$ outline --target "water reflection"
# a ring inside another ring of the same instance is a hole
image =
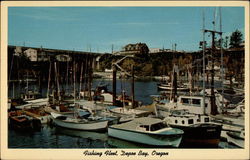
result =
[[[61,134],[62,135],[66,135],[75,137],[79,137],[87,139],[94,140],[106,141],[108,140],[108,136],[107,133],[103,133],[99,132],[88,131],[74,130],[61,127],[57,126],[56,125],[55,133],[59,135]]]

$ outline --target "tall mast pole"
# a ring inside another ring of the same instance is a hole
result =
[[[223,60],[223,56],[222,41],[223,43],[222,38],[222,18],[221,7],[219,8],[220,16],[220,33],[221,31],[220,38],[220,44],[221,58],[221,80],[222,94],[222,111],[224,108],[224,87],[223,83],[224,79],[224,75]]]
[[[135,96],[134,91],[135,91],[134,88],[134,65],[132,65],[132,81],[131,79],[132,83],[131,86],[132,100],[132,108],[136,107],[135,106],[135,101],[134,100]]]
[[[75,58],[74,56],[73,66],[73,70],[74,78],[73,76],[74,80],[73,78],[74,82],[74,104],[75,106],[76,96],[76,69],[75,64],[76,66],[75,62]]]
[[[217,114],[217,110],[215,102],[214,86],[214,58],[216,49],[215,44],[215,11],[214,13],[213,29],[214,30],[210,33],[212,33],[212,49],[211,56],[212,54],[211,58],[212,62],[211,73],[211,93],[210,97],[211,103],[211,114],[213,115]]]
[[[202,105],[203,109],[203,113],[205,113],[205,14],[203,9],[203,77],[202,75],[203,79],[203,100]]]
[[[27,87],[26,92],[28,95],[28,86],[29,88],[28,79],[28,69],[26,72],[26,87]]]
[[[210,97],[211,109],[211,114],[214,115],[218,113],[217,108],[215,101],[214,86],[214,58],[216,49],[215,46],[215,34],[218,33],[216,34],[221,34],[221,32],[215,31],[215,15],[214,13],[213,29],[214,30],[206,30],[206,29],[203,31],[208,32],[212,34],[212,38],[211,53],[211,59],[212,63],[211,70],[211,93]]]
[[[67,94],[69,89],[68,88],[68,83],[69,71],[68,72],[69,68],[69,60],[67,60],[67,64],[66,77],[66,92]]]
[[[113,91],[113,104],[115,107],[116,103],[116,66],[113,64],[112,68],[113,72],[113,87],[112,85],[113,89],[112,87]]]
[[[55,68],[55,74],[57,86],[57,95],[59,99],[59,103],[61,100],[60,91],[59,78],[58,72],[57,69],[57,64],[58,63],[54,62],[54,68],[55,66],[54,70]]]
[[[79,100],[81,97],[81,93],[82,87],[81,89],[82,84],[82,80],[83,68],[83,61],[81,64],[81,69],[80,78],[80,82],[79,86],[80,84],[79,89]]]
[[[49,69],[49,73],[48,77],[49,75],[48,80],[48,85],[47,94],[47,98],[49,98],[50,85],[51,75],[51,67],[52,65],[50,60]]]

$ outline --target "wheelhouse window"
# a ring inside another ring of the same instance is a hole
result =
[[[181,103],[185,104],[189,104],[189,99],[185,98],[181,98]]]
[[[139,126],[146,129],[146,131],[149,131],[149,126],[147,125],[141,125]]]
[[[158,123],[151,125],[150,129],[151,131],[155,131],[168,127],[168,125],[164,123]]]
[[[189,119],[188,122],[188,124],[193,124],[194,123],[193,119]]]
[[[204,118],[205,123],[206,122],[209,122],[209,118]]]
[[[198,107],[202,106],[201,105],[201,100],[199,99],[192,99],[192,104]]]

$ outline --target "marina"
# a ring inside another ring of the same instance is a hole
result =
[[[56,123],[52,123],[53,119],[51,116],[49,123],[42,123],[41,127],[37,130],[31,130],[25,133],[24,134],[22,130],[18,130],[9,125],[9,133],[8,143],[10,148],[80,148],[84,147],[89,148],[144,148],[163,148],[162,146],[147,145],[134,142],[127,141],[115,138],[109,136],[107,131],[93,131],[85,130],[73,129],[57,126]],[[218,145],[213,146],[204,144],[202,145],[196,145],[188,143],[181,144],[178,148],[238,148],[240,147],[231,142],[229,143],[227,139],[227,132],[232,131],[239,130],[239,132],[235,132],[240,134],[240,129],[244,126],[242,122],[238,122],[238,127],[236,122],[235,126],[229,125],[223,125],[224,131],[222,129],[221,137],[225,131],[224,136],[219,139]],[[135,89],[138,90],[143,86],[147,86],[144,90],[134,95],[136,99],[142,101],[145,106],[151,106],[145,104],[151,104],[154,102],[151,96],[153,92],[154,96],[162,93],[157,88],[157,81],[149,80],[142,81],[135,81]],[[103,82],[103,79],[94,79],[93,83],[93,87],[97,87],[100,82]],[[112,80],[104,80],[108,84],[108,90],[112,89]],[[216,120],[217,124],[227,124],[221,120]],[[190,132],[190,134],[197,133],[201,132],[197,129]],[[75,111],[70,111],[72,112],[66,113],[72,117]],[[26,112],[31,111],[30,107],[27,107],[27,109],[22,109]],[[169,120],[165,119],[165,121],[169,123],[170,127],[172,123]],[[126,85],[129,85],[130,81],[125,81]],[[121,92],[121,89],[118,87],[116,91]],[[196,115],[189,113],[188,117]],[[173,148],[169,146],[164,146],[164,148]],[[120,80],[116,81],[119,87]],[[37,141],[44,142],[39,144],[35,142]],[[158,111],[158,116],[160,117],[161,112]],[[155,111],[156,110],[155,106],[151,111]],[[181,124],[182,119],[178,119]],[[129,94],[130,90],[131,89],[127,88]],[[43,93],[47,93],[44,90]],[[90,105],[91,103],[85,103]],[[148,107],[147,110],[151,110]],[[150,115],[152,116],[154,112]],[[196,119],[194,116],[194,121]],[[36,137],[34,139],[31,137]],[[182,128],[184,131],[186,130]]]

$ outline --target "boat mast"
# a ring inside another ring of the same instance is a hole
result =
[[[204,32],[208,32],[212,34],[212,40],[211,51],[212,49],[211,54],[212,65],[211,68],[211,93],[210,97],[211,109],[211,113],[212,115],[216,115],[218,113],[217,108],[215,101],[214,84],[214,58],[216,50],[215,43],[215,34],[217,34],[221,35],[222,33],[223,32],[216,31],[215,28],[215,15],[214,13],[213,29],[214,30],[209,30],[205,29]]]
[[[49,71],[48,84],[47,94],[47,98],[49,98],[50,85],[51,75],[51,62],[50,60]]]
[[[75,62],[75,58],[74,56],[73,69],[73,74],[74,74],[73,78],[74,84],[74,94],[73,92],[74,96],[74,116],[76,119],[77,115],[76,102],[76,67],[74,66],[76,66]]]
[[[89,100],[92,101],[91,91],[92,85],[92,72],[93,74],[92,65],[92,60],[93,60],[91,56],[90,58],[89,65],[88,80],[88,90]]]
[[[116,67],[113,63],[112,67],[113,73],[113,83],[112,87],[113,93],[113,104],[115,107],[116,103]]]
[[[13,55],[12,53],[12,58],[10,70],[9,75],[8,84],[9,86],[7,87],[10,87],[10,82],[12,69],[14,60],[15,52]],[[14,93],[15,95],[14,87],[15,89],[14,84],[14,79],[13,82],[13,87],[12,85],[13,89],[12,91],[13,91],[12,95],[13,93],[13,98],[12,96],[13,100],[15,98]],[[17,72],[19,73],[19,71]],[[20,74],[18,74],[18,75],[19,75]],[[18,80],[19,80],[19,79],[18,78]]]
[[[59,103],[61,101],[60,90],[59,79],[57,67],[57,63],[55,62],[54,61],[55,72],[57,87],[57,95],[59,99]]]
[[[75,86],[76,80],[76,71],[75,64],[75,60],[74,58],[73,66],[74,78],[73,76],[74,80],[74,104],[75,106],[76,97],[75,99],[76,95],[76,84]]]
[[[69,77],[68,79],[69,73],[68,69],[69,71],[69,60],[67,60],[67,64],[66,77],[66,92],[67,94],[69,89],[68,86],[68,81]],[[68,56],[69,56],[69,55],[68,54]]]
[[[135,98],[134,94],[134,90],[135,92],[134,87],[134,65],[132,65],[132,69],[131,73],[132,71],[131,75],[132,73],[131,87],[132,101],[132,108],[136,107],[135,106],[134,96]]]
[[[202,86],[203,90],[203,99],[202,104],[203,110],[203,114],[205,114],[205,14],[203,9],[203,42],[202,44],[203,48],[202,46],[203,50],[203,77],[202,75],[203,79],[203,86],[202,84],[203,88]]]
[[[222,111],[224,108],[224,87],[223,83],[224,79],[224,75],[223,60],[223,55],[222,42],[223,44],[222,37],[222,20],[221,7],[219,8],[220,18],[220,33],[221,31],[220,38],[220,45],[221,59],[221,80],[222,94],[221,93],[222,97]]]
[[[80,78],[80,82],[79,86],[80,84],[79,89],[79,100],[81,97],[81,91],[82,81],[83,67],[83,61],[81,64],[81,69]]]
[[[28,95],[28,84],[29,86],[28,81],[28,69],[26,72],[26,92]]]

